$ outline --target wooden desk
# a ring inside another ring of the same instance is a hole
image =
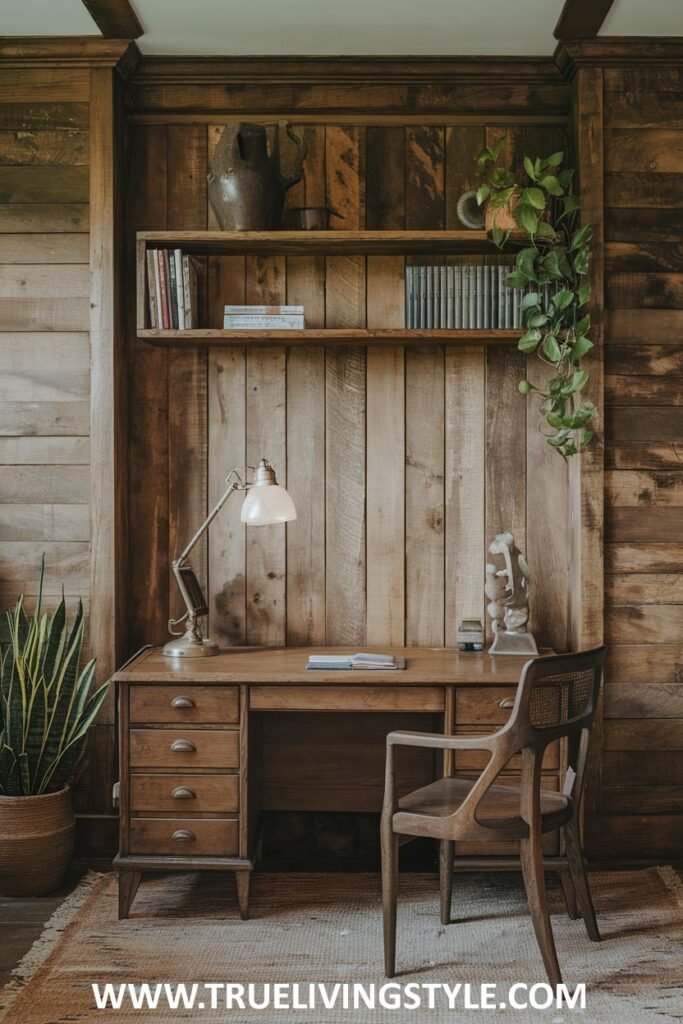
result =
[[[384,735],[394,727],[423,728],[449,733],[491,731],[506,721],[524,659],[444,649],[376,648],[406,658],[405,671],[306,671],[308,654],[326,652],[325,648],[234,649],[209,659],[171,661],[157,649],[147,650],[113,677],[119,686],[120,738],[120,852],[114,863],[119,872],[119,911],[125,918],[144,870],[235,870],[241,915],[247,917],[249,883],[259,815],[262,809],[379,810],[383,783]],[[441,772],[477,772],[487,757],[475,750],[437,764],[431,752],[415,750],[400,767],[405,790],[425,783]],[[550,748],[545,767],[548,787],[558,785],[561,763],[560,751]],[[305,718],[306,730],[291,729],[297,715]],[[458,849],[458,856],[476,857],[477,849]],[[509,776],[513,781],[519,767],[511,762]]]

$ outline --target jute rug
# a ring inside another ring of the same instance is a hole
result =
[[[157,877],[142,884],[129,921],[116,920],[116,884],[114,876],[90,876],[54,917],[0,1000],[2,1024],[37,1024],[209,1022],[315,1024],[385,1024],[440,1024],[447,1021],[546,1022],[550,1024],[670,1024],[683,1020],[683,887],[671,868],[591,875],[603,943],[589,943],[582,922],[567,919],[559,889],[552,882],[550,896],[557,947],[566,985],[586,983],[586,1009],[467,1009],[462,994],[452,1010],[441,992],[435,1009],[428,1008],[428,983],[470,984],[470,1002],[477,1001],[480,983],[497,983],[496,998],[504,1000],[512,983],[545,981],[519,876],[511,875],[456,875],[453,925],[439,925],[437,883],[432,875],[401,876],[397,983],[420,987],[420,1009],[372,1007],[344,1009],[339,988],[335,1009],[324,1009],[316,984],[324,982],[328,1000],[334,999],[334,982],[362,985],[367,996],[384,984],[381,966],[382,944],[379,878],[375,875],[256,875],[253,880],[252,921],[239,921],[231,876],[185,875]],[[91,984],[162,983],[201,983],[194,1009],[170,1010],[163,998],[156,1009],[135,1009],[125,1000],[120,1010],[97,1009]],[[297,1009],[225,1009],[223,983],[252,984],[257,1004],[274,997],[273,983],[300,984]],[[219,1009],[198,1008],[206,982],[222,983],[214,991]]]

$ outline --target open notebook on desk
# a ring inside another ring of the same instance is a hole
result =
[[[372,670],[391,671],[405,668],[405,658],[396,658],[391,655],[360,652],[353,654],[338,654],[310,655],[306,666],[306,670],[360,670],[365,671]]]

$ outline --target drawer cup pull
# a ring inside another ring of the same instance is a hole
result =
[[[178,842],[190,842],[196,839],[195,835],[192,831],[184,829],[179,829],[174,832],[172,836],[173,841]]]
[[[171,745],[171,750],[174,752],[192,752],[196,751],[196,746],[192,741],[185,739],[177,739]]]
[[[502,709],[512,709],[514,705],[514,698],[504,698],[499,701],[499,707]]]
[[[183,786],[178,786],[172,790],[171,795],[173,799],[196,799],[196,792],[189,787]]]
[[[191,708],[195,706],[195,703],[193,699],[187,696],[176,696],[170,702],[172,707],[178,709]]]

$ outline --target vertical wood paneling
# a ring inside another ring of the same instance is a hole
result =
[[[215,505],[225,490],[227,476],[233,468],[240,467],[241,473],[246,463],[246,363],[244,349],[213,349],[209,353],[208,370],[208,494],[210,508]],[[223,645],[246,644],[246,529],[239,519],[243,496],[236,492],[231,497],[210,530],[208,538],[209,614],[210,636]],[[245,299],[245,259],[240,256],[225,256],[211,259],[208,267],[209,292],[218,308],[211,316],[222,319],[222,306],[227,303],[242,304]]]
[[[445,366],[445,644],[455,646],[458,623],[464,618],[473,617],[484,619],[485,513],[485,357],[482,349],[446,350]]]
[[[326,639],[328,643],[363,643],[366,637],[365,450],[366,354],[364,350],[351,348],[326,351]],[[328,203],[344,217],[332,219],[332,228],[360,228],[364,220],[364,137],[361,129],[345,126],[327,126],[326,131],[326,174]],[[326,261],[326,326],[365,325],[365,263],[361,257],[329,257]]]
[[[252,346],[247,349],[246,378],[247,407],[246,412],[246,449],[247,463],[255,468],[262,457],[270,462],[283,486],[287,485],[286,432],[286,365],[284,348],[279,347],[264,349]],[[282,644],[285,640],[285,525],[248,528],[246,538],[247,570],[247,643],[252,644]],[[246,302],[252,304],[273,304],[286,302],[285,257],[247,257]]]
[[[297,508],[297,520],[287,526],[287,644],[323,644],[325,637],[325,354],[321,347],[291,349],[287,355],[287,483]],[[324,257],[294,257],[287,260],[287,302],[305,305],[307,327],[323,326],[325,315],[325,274]]]
[[[322,644],[325,637],[325,351],[312,345],[311,348],[291,350],[287,356],[287,478],[289,488],[297,507],[297,520],[287,526],[287,643],[292,644]],[[307,327],[323,327],[325,323],[325,257],[290,257],[287,261],[287,303],[304,305]],[[288,205],[326,205],[325,127],[321,125],[296,125],[295,130],[306,140],[308,151],[304,162],[302,181],[289,192]]]
[[[172,558],[178,555],[207,514],[207,355],[205,349],[195,348],[174,351],[169,362],[168,377],[169,423],[169,548]],[[168,126],[168,177],[167,216],[168,228],[176,230],[205,229],[207,222],[207,134],[204,126]],[[207,541],[205,535],[193,550],[190,561],[203,588],[207,585]],[[174,579],[170,579],[169,614],[175,617],[185,609]],[[205,287],[205,275],[201,274],[198,287]]]
[[[144,567],[144,572],[131,571],[128,630],[129,650],[134,651],[146,643],[164,643],[168,637],[166,620],[169,603],[169,529],[168,368],[169,354],[167,350],[152,347],[137,339],[133,304],[128,305],[129,420],[129,545],[131,566]],[[129,135],[130,155],[127,204],[128,228],[128,290],[133,291],[135,231],[167,229],[167,131],[165,126],[132,126]]]
[[[444,640],[444,354],[441,347],[406,348],[406,641],[411,644],[440,645]],[[411,229],[436,229],[444,227],[444,130],[436,126],[417,126],[406,128],[406,228]]]

